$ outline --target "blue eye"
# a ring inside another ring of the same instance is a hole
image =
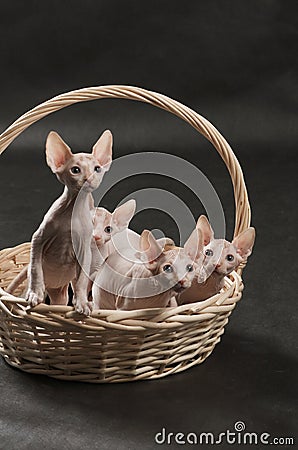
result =
[[[99,166],[95,166],[94,171],[98,173],[102,172],[101,171],[101,167]]]
[[[173,271],[173,269],[171,265],[169,264],[167,264],[163,266],[163,271],[167,272],[168,273],[172,273]]]
[[[73,174],[77,174],[81,172],[80,168],[77,166],[75,166],[70,169],[70,170]]]
[[[186,267],[186,271],[188,272],[192,272],[193,270],[193,266],[190,264],[189,263]]]
[[[105,227],[104,231],[109,234],[112,233],[113,229],[111,226],[106,226],[108,227]]]
[[[230,254],[229,253],[226,257],[226,259],[230,262],[234,261],[234,256]]]
[[[213,256],[213,251],[210,249],[206,249],[205,251],[205,255],[208,256]]]

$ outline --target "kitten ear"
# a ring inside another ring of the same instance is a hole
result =
[[[237,249],[237,253],[245,260],[251,255],[255,239],[255,229],[252,227],[250,227],[244,231],[233,240],[232,243],[236,248]]]
[[[133,216],[135,212],[136,206],[136,202],[133,198],[122,205],[115,209],[115,210],[112,215],[112,221],[121,229],[127,228],[129,223]]]
[[[46,146],[46,157],[47,163],[53,172],[56,173],[60,167],[61,167],[72,157],[72,153],[69,146],[62,140],[58,133],[52,131],[47,135]]]
[[[146,267],[151,270],[155,269],[157,266],[157,259],[163,252],[162,248],[149,230],[144,230],[140,237],[140,251],[141,249],[140,256],[141,260],[145,262]]]
[[[92,153],[97,160],[100,166],[106,171],[108,171],[110,167],[112,160],[112,152],[113,138],[112,134],[110,130],[105,130],[93,147],[92,152]]]
[[[201,230],[197,227],[191,234],[184,246],[185,253],[189,256],[192,261],[198,260],[200,256],[201,256],[203,248],[203,238]]]
[[[208,220],[205,215],[201,215],[198,220],[196,226],[196,228],[201,230],[203,239],[203,245],[207,246],[210,242],[210,241],[214,239],[214,233],[210,224]]]

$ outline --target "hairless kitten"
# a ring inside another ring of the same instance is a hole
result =
[[[214,295],[220,291],[224,285],[224,277],[229,274],[239,266],[242,262],[246,261],[252,252],[255,238],[255,230],[252,226],[248,228],[235,238],[232,242],[222,239],[215,239],[211,226],[206,217],[202,215],[197,222],[197,228],[201,230],[204,242],[203,259],[203,263],[200,269],[198,270],[190,288],[186,291],[180,294],[177,300],[179,305],[204,300]]]
[[[112,159],[112,135],[110,131],[106,130],[95,144],[91,154],[83,153],[73,154],[68,146],[56,132],[50,132],[46,142],[46,155],[47,163],[60,182],[66,185],[63,194],[53,203],[36,232],[33,234],[28,274],[29,285],[26,297],[30,305],[34,306],[44,301],[46,290],[52,304],[66,304],[68,296],[68,286],[71,281],[74,291],[73,301],[76,311],[89,315],[93,306],[87,299],[88,280],[92,256],[91,250],[92,230],[92,216],[90,208],[93,202],[91,192],[99,186],[105,172],[109,169]],[[77,255],[73,246],[74,239],[77,246]],[[73,209],[76,202],[76,213],[73,217]]]

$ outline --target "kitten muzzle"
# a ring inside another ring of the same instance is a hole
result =
[[[93,235],[93,237],[95,240],[97,244],[101,244],[103,240],[101,236],[95,235]]]

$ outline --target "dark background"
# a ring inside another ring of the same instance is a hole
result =
[[[244,297],[234,312],[222,342],[202,365],[163,380],[114,385],[91,385],[67,382],[21,373],[0,362],[0,407],[1,448],[6,449],[90,449],[155,448],[154,435],[163,427],[172,432],[211,431],[217,434],[233,427],[236,421],[245,421],[247,431],[269,433],[273,436],[295,436],[297,425],[297,156],[298,130],[297,41],[298,37],[297,2],[276,0],[241,1],[237,0],[185,1],[42,1],[13,1],[0,3],[0,94],[1,102],[0,129],[3,130],[21,114],[45,100],[58,94],[82,87],[115,84],[135,85],[166,94],[193,108],[211,121],[230,142],[243,168],[252,206],[252,223],[257,229],[257,240],[254,252],[244,273]],[[48,207],[62,190],[45,163],[44,144],[47,133],[52,129],[57,130],[75,151],[88,151],[104,129],[109,128],[114,132],[114,157],[141,151],[159,151],[179,155],[200,167],[216,188],[225,208],[227,224],[227,237],[231,239],[234,216],[232,190],[226,168],[210,144],[185,123],[169,114],[144,104],[120,100],[102,100],[72,106],[49,116],[26,130],[1,156],[0,173],[1,180],[0,249],[29,240]],[[156,186],[176,192],[190,207],[196,217],[203,212],[199,203],[183,188],[172,182],[153,177],[142,179],[135,177],[115,187],[104,200],[104,205],[112,209],[123,195],[145,186]],[[133,223],[135,229],[162,227],[176,237],[175,225],[165,216],[149,211],[136,216]]]

